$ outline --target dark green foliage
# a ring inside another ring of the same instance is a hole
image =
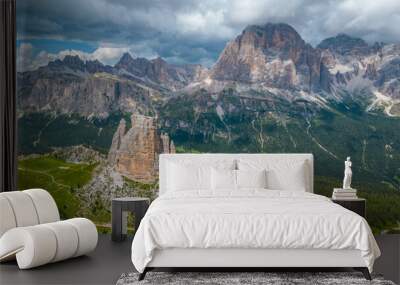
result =
[[[121,119],[125,118],[128,129],[130,126],[129,114],[123,114],[119,113],[110,115],[107,119],[103,119],[95,118],[91,120],[75,115],[68,116],[64,115],[54,116],[50,114],[43,113],[39,114],[30,114],[22,117],[18,121],[19,141],[19,154],[40,153],[50,152],[52,147],[62,147],[82,144],[93,148],[103,153],[107,153],[111,144],[112,137]]]

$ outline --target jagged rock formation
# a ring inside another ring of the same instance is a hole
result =
[[[234,40],[228,43],[223,51],[211,72],[210,78],[219,81],[235,81],[247,83],[262,83],[269,87],[273,87],[285,89],[301,89],[309,91],[322,89],[324,87],[322,83],[324,74],[322,69],[320,53],[304,41],[296,31],[290,26],[286,24],[269,24],[262,26],[249,26]]]
[[[400,44],[389,44],[377,43],[370,45],[360,39],[341,34],[335,37],[329,38],[321,42],[318,47],[322,52],[323,61],[330,74],[331,98],[335,98],[339,101],[343,99],[343,94],[358,94],[358,96],[352,95],[353,99],[363,106],[366,106],[366,111],[383,110],[386,115],[391,116],[400,116],[400,88]]]
[[[154,182],[158,177],[158,155],[161,153],[175,153],[175,146],[166,133],[160,134],[157,129],[155,118],[141,115],[136,113],[131,116],[131,128],[126,131],[126,121],[122,119],[114,135],[108,156],[108,161],[118,172],[132,180],[143,182]]]
[[[368,45],[364,40],[344,34],[338,34],[337,36],[328,38],[323,40],[320,44],[318,44],[317,48],[325,50],[329,50],[334,53],[342,55],[366,55],[372,52],[373,48]]]
[[[125,119],[121,119],[117,128],[117,129],[114,134],[113,137],[110,149],[109,148],[108,159],[109,163],[114,164],[116,163],[118,150],[120,149],[122,143],[122,139],[124,138],[126,131],[126,123]]]
[[[206,69],[200,65],[188,65],[176,66],[168,63],[160,57],[150,60],[143,58],[133,58],[129,53],[125,53],[114,67],[118,69],[122,69],[139,78],[144,78],[167,87],[172,90],[177,90],[182,88],[193,81],[199,80],[204,76]]]
[[[86,117],[107,118],[112,112],[134,112],[147,113],[153,109],[152,103],[166,97],[169,92],[181,88],[193,80],[198,80],[205,76],[206,69],[199,65],[190,65],[178,66],[170,65],[160,58],[149,60],[142,58],[133,59],[129,54],[125,54],[114,67],[104,65],[98,61],[83,61],[77,56],[67,56],[62,60],[58,59],[34,71],[18,73],[18,110],[25,113],[50,111],[62,114],[69,114],[74,113]]]
[[[49,63],[47,67],[53,71],[62,70],[68,67],[72,71],[88,72],[89,73],[104,72],[111,73],[113,72],[113,68],[107,65],[103,65],[100,61],[96,60],[90,61],[92,60],[84,61],[77,55],[74,56],[68,55],[62,60],[58,59],[54,61]],[[42,67],[42,71],[45,71],[46,68]]]
[[[61,114],[78,114],[85,117],[107,118],[112,112],[146,112],[152,108],[151,103],[152,98],[161,96],[157,90],[145,88],[133,81],[129,81],[107,72],[111,67],[106,67],[97,61],[81,61],[78,56],[66,56],[63,61],[59,60],[49,63],[48,66],[40,68],[36,71],[19,74],[18,81],[18,110],[24,112],[44,112],[49,111]]]

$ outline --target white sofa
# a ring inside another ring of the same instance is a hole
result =
[[[86,254],[94,250],[97,244],[98,239],[98,235],[96,227],[90,220],[83,218],[77,218],[61,221],[55,201],[49,193],[42,189],[30,189],[23,191],[17,191],[0,193],[0,261],[7,261],[16,258],[18,265],[20,269],[27,269],[62,260]]]

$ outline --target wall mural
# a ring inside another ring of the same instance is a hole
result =
[[[110,198],[118,196],[136,195],[155,198],[157,194],[158,158],[159,153],[207,152],[290,153],[313,152],[315,159],[315,193],[331,196],[333,187],[341,187],[345,160],[350,154],[353,162],[353,187],[358,188],[358,196],[367,198],[367,218],[374,232],[396,233],[400,230],[400,45],[390,39],[369,36],[364,40],[357,36],[364,32],[339,25],[330,30],[316,22],[302,22],[293,18],[296,14],[276,16],[277,10],[265,12],[262,17],[248,17],[242,21],[232,21],[234,6],[211,4],[204,6],[186,1],[167,4],[149,1],[73,1],[18,1],[18,77],[19,189],[41,187],[49,190],[56,200],[63,219],[77,215],[89,217],[105,230],[110,229]],[[331,13],[322,7],[321,13]]]

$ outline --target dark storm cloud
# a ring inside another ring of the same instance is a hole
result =
[[[96,42],[99,46],[127,48],[138,56],[155,56],[159,55],[176,63],[191,62],[210,63],[214,61],[227,41],[235,37],[248,24],[262,24],[268,22],[285,22],[294,26],[305,40],[315,45],[324,38],[341,33],[346,33],[363,38],[370,42],[376,41],[397,42],[400,38],[400,1],[396,0],[328,0],[324,1],[310,0],[248,0],[222,0],[218,1],[206,0],[199,1],[191,0],[64,0],[18,0],[18,39],[45,38],[91,42]]]

